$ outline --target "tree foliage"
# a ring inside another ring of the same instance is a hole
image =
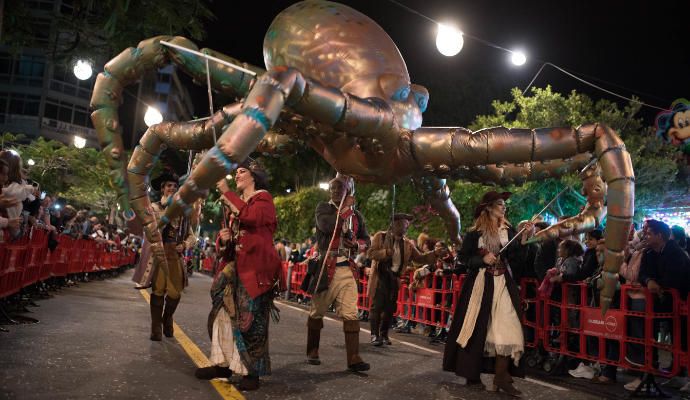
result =
[[[567,96],[554,92],[548,86],[544,88],[532,88],[530,95],[523,95],[518,88],[512,90],[512,100],[504,102],[496,101],[492,103],[495,113],[488,115],[480,115],[470,127],[474,130],[486,127],[503,125],[507,127],[530,128],[557,126],[577,126],[585,123],[600,122],[610,126],[619,133],[631,155],[636,177],[636,210],[655,207],[658,200],[658,193],[664,193],[675,185],[678,172],[677,151],[671,146],[657,139],[651,127],[645,126],[641,118],[634,117],[642,105],[632,102],[622,108],[615,103],[607,100],[594,101],[587,96],[573,91]],[[584,199],[578,195],[580,184],[576,176],[566,176],[559,180],[549,179],[537,182],[529,182],[521,187],[510,186],[506,189],[514,192],[508,216],[515,220],[528,219],[567,185],[572,185],[577,191],[567,191],[550,210],[555,216],[572,215],[580,210]]]
[[[13,148],[20,154],[30,179],[38,183],[42,189],[50,195],[66,198],[69,202],[81,205],[88,205],[93,209],[108,211],[115,205],[115,193],[108,184],[108,176],[109,170],[104,158],[100,152],[92,148],[78,149],[72,146],[67,146],[59,142],[45,139],[41,137],[29,143],[24,143],[20,136],[5,133],[2,138],[4,148]],[[34,161],[34,166],[27,165],[30,159]]]
[[[115,53],[137,44],[141,39],[158,35],[185,35],[197,40],[202,40],[205,34],[204,24],[214,16],[204,0],[75,0],[70,5],[54,11],[52,17],[56,20],[61,40],[59,45],[54,48],[53,58],[58,59],[69,58],[76,54],[82,57],[97,59],[111,56]],[[27,1],[5,1],[5,15],[2,32],[3,43],[15,48],[26,47],[36,47],[36,39],[46,35],[44,26],[26,21],[34,21],[31,10]]]

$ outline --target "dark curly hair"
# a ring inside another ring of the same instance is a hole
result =
[[[584,251],[582,245],[576,240],[569,239],[561,242],[559,246],[561,246],[565,249],[566,253],[566,257],[578,257],[583,255]]]

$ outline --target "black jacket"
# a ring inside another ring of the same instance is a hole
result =
[[[535,274],[540,281],[544,279],[547,271],[555,266],[557,258],[557,249],[559,241],[558,239],[541,243],[535,257],[534,266]]]
[[[681,298],[685,298],[690,288],[690,258],[679,246],[675,241],[669,240],[660,253],[650,249],[645,250],[641,261],[639,277],[640,283],[647,285],[648,280],[654,280],[663,288],[667,289],[671,288],[679,290]]]

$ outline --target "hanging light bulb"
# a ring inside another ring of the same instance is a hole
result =
[[[163,121],[163,117],[159,110],[154,107],[149,106],[146,112],[144,117],[144,121],[148,127],[152,127],[151,126],[162,122]]]
[[[438,31],[436,39],[436,45],[439,52],[445,56],[451,57],[459,53],[464,45],[464,41],[462,33],[460,30],[450,25],[442,24],[438,24]]]
[[[86,80],[91,77],[93,72],[91,64],[87,61],[83,60],[77,60],[73,68],[73,72],[76,77],[80,80]]]
[[[513,50],[515,51],[511,51],[511,62],[516,66],[520,66],[526,63],[526,57],[525,53],[519,50]]]

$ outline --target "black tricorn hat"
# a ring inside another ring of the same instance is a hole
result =
[[[405,219],[409,221],[413,221],[414,217],[410,214],[404,213],[395,213],[393,216],[393,221],[403,219]]]
[[[268,183],[270,179],[269,173],[264,167],[260,161],[248,158],[237,167],[248,169],[253,178],[255,185],[255,190],[264,189],[264,190],[268,189]]]
[[[151,186],[156,190],[162,190],[163,186],[166,182],[176,182],[179,186],[179,176],[171,170],[166,169],[156,178],[151,181]]]
[[[482,211],[491,205],[491,204],[500,199],[506,200],[513,194],[510,192],[502,192],[490,191],[485,193],[482,198],[480,202],[475,209],[474,216],[475,219],[479,217]]]

